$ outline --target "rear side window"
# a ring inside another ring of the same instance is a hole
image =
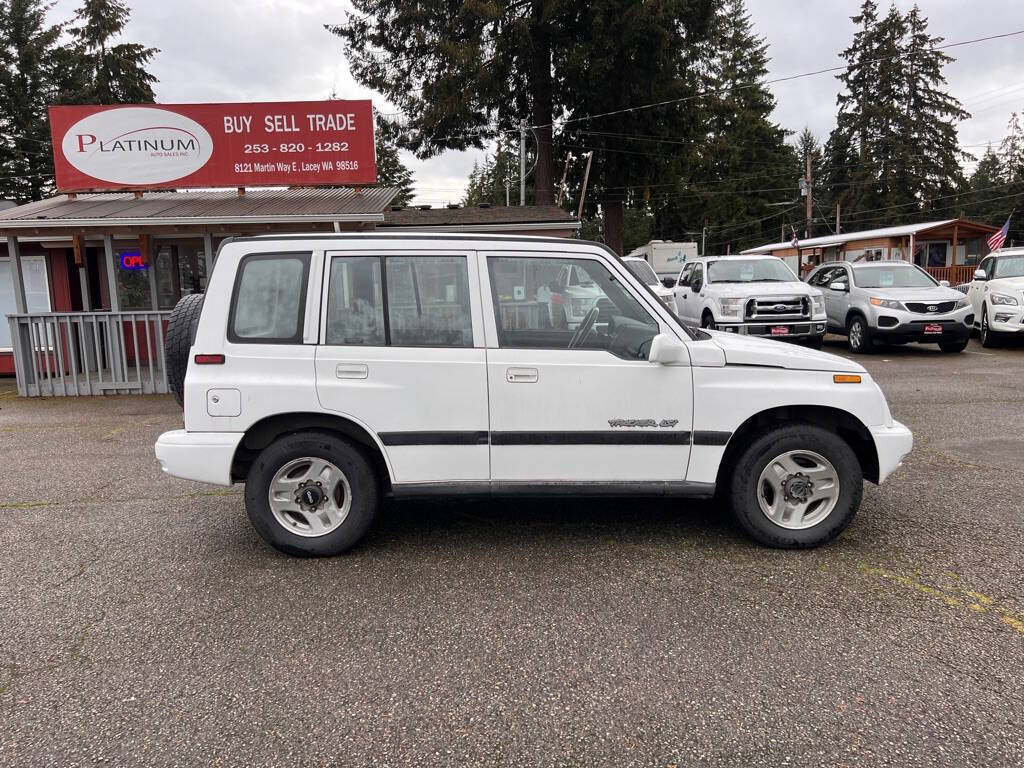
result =
[[[308,278],[310,253],[296,254],[260,254],[243,258],[236,278],[228,335],[229,341],[245,343],[302,343],[306,289]]]
[[[473,337],[467,259],[463,256],[341,256],[332,258],[327,307],[326,344],[333,345],[472,347]]]

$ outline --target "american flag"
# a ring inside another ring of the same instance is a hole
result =
[[[793,229],[791,226],[792,236],[791,244],[794,248],[799,249],[799,242],[797,234],[794,227]],[[1005,232],[1004,235],[1005,238]]]
[[[997,232],[990,236],[987,242],[988,247],[990,251],[996,251],[1000,249],[1006,240],[1012,214],[1007,219],[1002,228]]]

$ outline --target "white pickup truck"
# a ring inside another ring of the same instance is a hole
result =
[[[850,523],[861,501],[863,481],[883,482],[912,448],[911,433],[892,418],[883,393],[861,365],[841,357],[687,326],[616,256],[600,244],[551,238],[420,233],[414,235],[340,234],[240,237],[221,245],[207,293],[183,298],[169,320],[166,349],[170,388],[184,408],[184,428],[161,434],[154,450],[163,470],[178,477],[222,485],[245,482],[245,506],[253,525],[269,544],[296,555],[332,555],[354,546],[371,523],[384,496],[448,498],[467,495],[609,495],[720,499],[754,539],[774,547],[813,547],[831,540]],[[583,313],[553,314],[550,293],[577,302]]]
[[[788,266],[779,258],[767,255],[705,256],[688,262],[682,268],[674,288],[676,313],[687,323],[709,329],[716,329],[747,335],[800,341],[816,349],[821,347],[827,321],[823,296],[820,290],[800,281]]]

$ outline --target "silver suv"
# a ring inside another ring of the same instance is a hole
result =
[[[967,346],[974,318],[968,299],[963,294],[936,280],[921,268],[904,261],[875,261],[858,263],[834,262],[821,265],[808,275],[807,283],[821,289],[824,294],[829,331],[847,335],[850,350],[856,353],[869,353],[876,342],[899,344],[910,342],[936,343],[943,352],[960,352]]]

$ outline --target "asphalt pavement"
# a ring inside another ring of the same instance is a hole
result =
[[[917,448],[906,463],[883,487],[867,485],[860,513],[841,539],[817,551],[787,552],[760,548],[743,537],[715,505],[667,501],[593,500],[389,504],[362,545],[348,556],[321,560],[291,559],[265,547],[246,521],[240,488],[221,489],[165,477],[152,457],[157,434],[180,426],[180,412],[166,396],[19,400],[9,379],[0,385],[0,766],[783,766],[1024,766],[1024,347],[986,351],[975,341],[959,356],[913,345],[859,358],[883,386],[895,416],[914,430]],[[825,348],[845,354],[838,338]]]

